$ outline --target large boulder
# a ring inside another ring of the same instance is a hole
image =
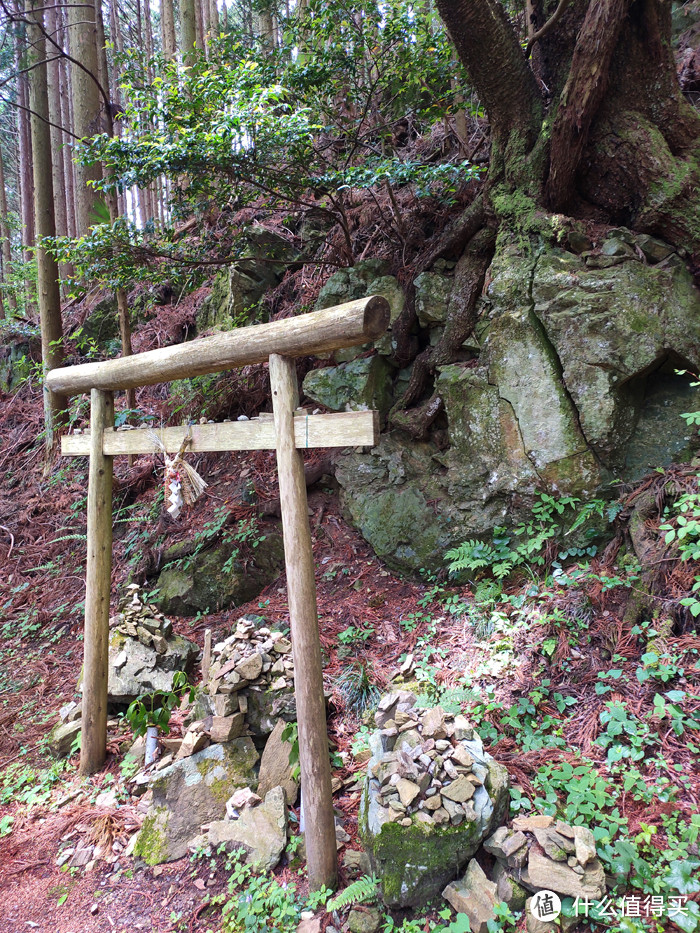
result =
[[[135,845],[134,854],[152,865],[175,860],[185,855],[190,841],[200,834],[201,824],[224,818],[226,811],[226,803],[236,789],[256,784],[254,769],[258,759],[258,754],[250,737],[242,737],[228,743],[212,745],[157,772],[151,781],[152,801]]]
[[[373,734],[369,744],[373,754],[369,762],[361,800],[359,830],[373,869],[381,880],[383,900],[388,907],[418,907],[438,894],[458,875],[484,839],[504,820],[508,803],[508,779],[506,770],[484,751],[482,742],[463,717],[451,717],[438,707],[431,710],[415,711],[409,698],[397,696],[397,703],[383,702],[376,721],[382,730]]]
[[[258,225],[247,228],[240,244],[240,258],[225,271],[217,276],[209,296],[203,303],[197,314],[197,326],[199,331],[211,329],[225,331],[247,324],[256,312],[258,303],[267,290],[278,284],[287,268],[296,258],[298,254],[289,240],[272,230]]]
[[[208,833],[208,841],[215,848],[223,844],[229,850],[242,849],[245,853],[245,858],[255,872],[268,872],[276,867],[287,844],[287,806],[284,788],[277,786],[266,792],[264,802],[257,806],[246,807],[236,819],[215,821],[210,826]]]
[[[252,559],[245,562],[237,557],[238,546],[234,539],[182,559],[177,559],[177,550],[170,553],[172,563],[161,572],[156,583],[158,593],[153,599],[164,612],[182,616],[193,616],[201,612],[215,612],[240,605],[254,598],[281,573],[284,563],[284,549],[281,535],[269,534],[262,538],[252,553]]]
[[[411,572],[443,566],[445,549],[470,539],[488,537],[495,526],[515,524],[530,514],[538,489],[581,498],[605,494],[615,480],[634,481],[650,468],[689,458],[698,448],[698,436],[679,416],[694,405],[689,377],[675,374],[679,367],[696,373],[700,364],[700,295],[683,263],[661,242],[617,230],[602,255],[576,254],[555,248],[529,255],[512,246],[499,250],[490,269],[491,283],[481,303],[475,346],[479,360],[441,366],[434,387],[445,409],[441,443],[418,442],[397,431],[385,435],[371,452],[344,451],[335,466],[345,512],[378,554],[392,569]],[[450,277],[443,272],[417,279],[421,320],[437,333],[447,308]]]

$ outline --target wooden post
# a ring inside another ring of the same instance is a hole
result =
[[[106,757],[109,623],[112,553],[112,492],[113,458],[103,454],[103,436],[105,427],[114,425],[114,406],[112,392],[91,389],[91,427],[87,514],[87,550],[82,720],[80,772],[85,775],[93,773],[101,768]]]
[[[211,663],[212,645],[212,633],[211,629],[207,628],[204,634],[204,645],[201,666],[201,676],[202,684],[206,685],[208,681]]]
[[[271,353],[269,363],[274,419],[289,610],[295,671],[295,684],[302,794],[305,805],[306,826],[305,835],[309,885],[313,891],[324,886],[335,888],[337,881],[337,854],[327,730],[312,548],[302,454],[295,446],[294,411],[299,404],[295,360]]]

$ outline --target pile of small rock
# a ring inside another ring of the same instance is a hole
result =
[[[140,586],[132,584],[127,587],[128,593],[119,610],[110,620],[108,687],[108,701],[113,705],[124,706],[137,697],[160,691],[172,691],[176,671],[191,676],[199,650],[195,643],[173,632],[172,623],[155,606],[145,603]]]
[[[497,904],[505,902],[512,911],[525,910],[527,933],[554,933],[558,928],[567,933],[574,928],[583,917],[561,917],[557,924],[539,919],[531,909],[532,897],[541,891],[554,892],[561,897],[581,898],[593,901],[602,899],[606,888],[604,869],[597,856],[594,836],[587,827],[570,825],[543,813],[514,818],[511,827],[500,826],[482,845],[495,859],[490,881],[475,858],[470,861],[463,876],[446,887],[442,894],[455,910],[469,917],[471,933],[488,933],[489,923],[496,915]]]
[[[388,811],[387,820],[410,826],[414,817],[418,822],[458,825],[466,819],[475,820],[476,814],[471,800],[477,787],[483,786],[488,770],[474,760],[465,743],[474,739],[474,729],[463,715],[454,716],[437,707],[425,710],[414,709],[408,696],[403,701],[400,694],[393,694],[381,700],[375,720],[380,732],[384,754],[371,770],[371,776],[379,782],[381,803]]]
[[[543,813],[514,819],[511,828],[499,827],[484,844],[484,848],[498,860],[503,871],[508,873],[525,888],[534,892],[546,888],[565,896],[599,898],[605,890],[605,879],[603,867],[596,854],[595,840],[592,831],[584,826],[572,826]]]
[[[131,584],[127,586],[129,594],[120,607],[120,611],[110,619],[110,628],[116,632],[128,638],[136,639],[147,648],[153,648],[157,654],[162,655],[168,651],[168,641],[173,635],[172,623],[154,606],[145,604],[141,598],[141,587],[136,584]],[[115,660],[115,667],[120,667],[119,658]],[[124,654],[122,663],[126,662],[126,654]]]
[[[213,660],[210,667],[207,688],[213,715],[228,716],[238,711],[244,714],[248,712],[248,697],[250,692],[292,691],[294,684],[294,671],[291,642],[280,631],[273,631],[264,626],[257,629],[255,620],[244,616],[238,620],[236,630],[228,638],[212,647]]]

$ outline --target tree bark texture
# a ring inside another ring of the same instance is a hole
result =
[[[22,241],[25,262],[31,261],[31,248],[34,244],[35,238],[33,205],[34,201],[34,191],[31,138],[29,115],[28,75],[21,73],[25,66],[22,48],[25,39],[21,33],[21,28],[18,24],[15,29],[15,44],[14,49],[15,67],[18,74],[17,81],[17,128],[19,159],[20,204],[22,227]]]
[[[98,26],[94,0],[88,0],[84,4],[68,7],[68,17],[70,52],[73,59],[80,63],[83,67],[72,66],[73,125],[75,134],[80,138],[92,137],[102,131],[102,105],[99,87]],[[101,167],[97,162],[87,166],[76,165],[76,198],[78,235],[84,235],[91,225],[99,221],[104,203],[99,191],[89,183],[101,181]]]
[[[49,107],[45,39],[42,31],[43,19],[40,0],[32,0],[29,12],[30,63],[35,66],[29,72],[29,98],[31,113],[31,133],[33,157],[35,223],[37,238],[36,256],[38,280],[37,286],[39,305],[43,369],[45,374],[60,366],[63,360],[61,307],[57,262],[41,245],[42,238],[56,236],[52,170],[51,133],[49,122]],[[66,409],[66,398],[45,387],[44,404],[47,448],[52,446],[54,425],[61,419]]]
[[[180,0],[180,28],[181,52],[183,63],[191,62],[193,55],[193,51],[197,45],[196,4],[196,0]]]
[[[606,213],[611,223],[624,223],[700,253],[700,228],[697,198],[700,118],[684,99],[679,88],[672,51],[670,5],[662,0],[572,0],[563,8],[558,0],[532,0],[528,5],[528,34],[542,36],[531,44],[534,58],[527,60],[516,29],[497,0],[438,0],[437,6],[473,84],[489,115],[492,141],[491,166],[485,187],[486,199],[497,184],[501,194],[525,189],[543,210],[574,211],[584,202]],[[543,29],[557,12],[554,25]]]
[[[171,61],[175,58],[176,52],[176,43],[175,20],[173,0],[161,0],[161,38],[163,55],[166,60]]]

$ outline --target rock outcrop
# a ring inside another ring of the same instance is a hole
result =
[[[263,589],[279,575],[284,565],[284,550],[281,535],[269,534],[260,540],[252,554],[252,560],[244,562],[237,557],[238,546],[234,539],[179,560],[177,545],[164,557],[172,563],[161,571],[156,584],[158,592],[154,600],[164,612],[182,616],[193,616],[200,612],[214,612],[238,606],[258,596]]]
[[[477,332],[463,347],[463,361],[440,367],[434,388],[444,407],[444,421],[433,439],[419,442],[397,431],[385,435],[373,451],[342,453],[335,468],[345,512],[383,560],[398,571],[417,572],[420,568],[441,566],[446,548],[475,537],[488,537],[496,526],[513,524],[530,513],[537,489],[584,498],[605,492],[613,480],[634,481],[651,468],[689,457],[699,440],[679,415],[693,406],[690,378],[675,374],[679,367],[696,373],[700,365],[700,297],[683,262],[662,242],[616,229],[596,255],[549,248],[536,255],[511,246],[498,252],[489,271],[491,282],[481,302]],[[443,330],[453,280],[448,269],[426,272],[415,281],[418,319],[434,344]],[[334,407],[356,404],[365,386],[334,398]],[[355,267],[347,283],[356,298],[362,277]],[[394,374],[393,398],[408,373]],[[341,373],[324,372],[325,383],[342,381]],[[332,277],[333,296],[340,299],[341,278]]]

